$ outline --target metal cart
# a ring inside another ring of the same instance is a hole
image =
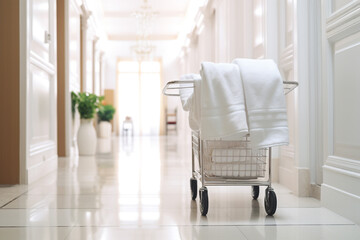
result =
[[[271,185],[271,147],[262,149],[252,150],[251,146],[251,136],[248,134],[240,140],[234,141],[212,140],[202,140],[200,131],[192,131],[192,177],[190,180],[192,199],[195,200],[197,196],[197,180],[201,181],[202,186],[199,190],[200,204],[200,212],[205,217],[209,208],[209,199],[207,186],[252,186],[252,197],[256,200],[259,195],[259,186],[266,186],[264,202],[265,210],[268,215],[273,215],[277,207],[277,200],[275,192]],[[163,94],[167,96],[179,96],[179,89],[195,87],[193,81],[187,81],[175,80],[167,83],[163,90]],[[284,94],[288,93],[298,86],[298,82],[283,81],[284,90]]]

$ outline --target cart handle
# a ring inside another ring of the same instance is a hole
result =
[[[188,80],[174,80],[167,82],[167,83],[163,89],[163,91],[162,91],[165,96],[180,96],[180,94],[178,93],[173,93],[175,89],[176,90],[177,90],[189,88],[194,88],[194,81]],[[283,81],[284,93],[285,95],[292,91],[293,90],[298,86],[298,82],[292,81]]]

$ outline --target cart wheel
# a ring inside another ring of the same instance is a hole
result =
[[[199,191],[200,201],[200,211],[202,215],[202,216],[206,216],[206,215],[208,211],[209,204],[208,199],[208,192],[206,187],[202,187]]]
[[[195,178],[191,178],[190,180],[190,184],[191,190],[192,200],[195,200],[197,196],[197,180]]]
[[[259,186],[252,186],[252,196],[255,201],[258,197],[259,195]]]
[[[277,200],[275,192],[273,190],[269,190],[267,187],[265,194],[264,202],[266,213],[271,216],[276,212],[277,206]]]

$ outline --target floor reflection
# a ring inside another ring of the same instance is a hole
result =
[[[97,154],[107,154],[112,152],[112,149],[111,138],[98,138],[97,141]]]
[[[191,155],[190,140],[187,136],[135,137],[126,138],[114,138],[110,141],[100,139],[96,156],[89,157],[81,156],[77,158],[60,158],[58,171],[31,185],[21,188],[7,187],[5,196],[1,194],[5,189],[0,187],[0,201],[4,207],[0,209],[0,239],[142,239],[247,239],[265,239],[269,235],[289,240],[289,237],[282,237],[290,225],[296,230],[301,230],[302,226],[313,226],[322,235],[321,225],[349,227],[355,226],[351,222],[322,207],[319,201],[307,198],[297,198],[287,189],[275,183],[279,201],[277,211],[274,217],[267,217],[263,205],[263,193],[258,200],[251,200],[251,187],[226,186],[209,187],[209,212],[206,218],[200,215],[199,196],[196,201],[192,201],[189,180],[191,176]],[[348,232],[353,231],[354,239],[360,239],[360,229],[348,228]],[[24,235],[14,235],[13,229]],[[13,196],[9,200],[7,196]],[[10,226],[10,230],[4,228]],[[35,228],[41,225],[41,229]],[[10,193],[10,188],[14,195]]]

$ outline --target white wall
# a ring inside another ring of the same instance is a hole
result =
[[[56,55],[56,2],[52,0],[45,1],[31,0],[21,1],[20,9],[21,13],[20,23],[21,27],[20,39],[21,43],[21,81],[20,85],[21,96],[20,103],[21,121],[20,138],[24,140],[25,145],[21,145],[20,178],[20,183],[24,184],[28,184],[44,176],[57,168],[57,111],[56,98],[57,94]],[[50,34],[51,41],[44,39],[45,34]]]
[[[360,138],[360,111],[358,105],[360,101],[359,92],[360,87],[359,83],[360,43],[360,0],[354,1],[323,1],[321,6],[322,10],[322,16],[323,72],[322,82],[323,94],[322,103],[323,131],[323,141],[324,145],[323,152],[325,163],[323,167],[324,182],[321,187],[322,201],[323,205],[348,218],[352,219],[355,223],[360,224]]]

